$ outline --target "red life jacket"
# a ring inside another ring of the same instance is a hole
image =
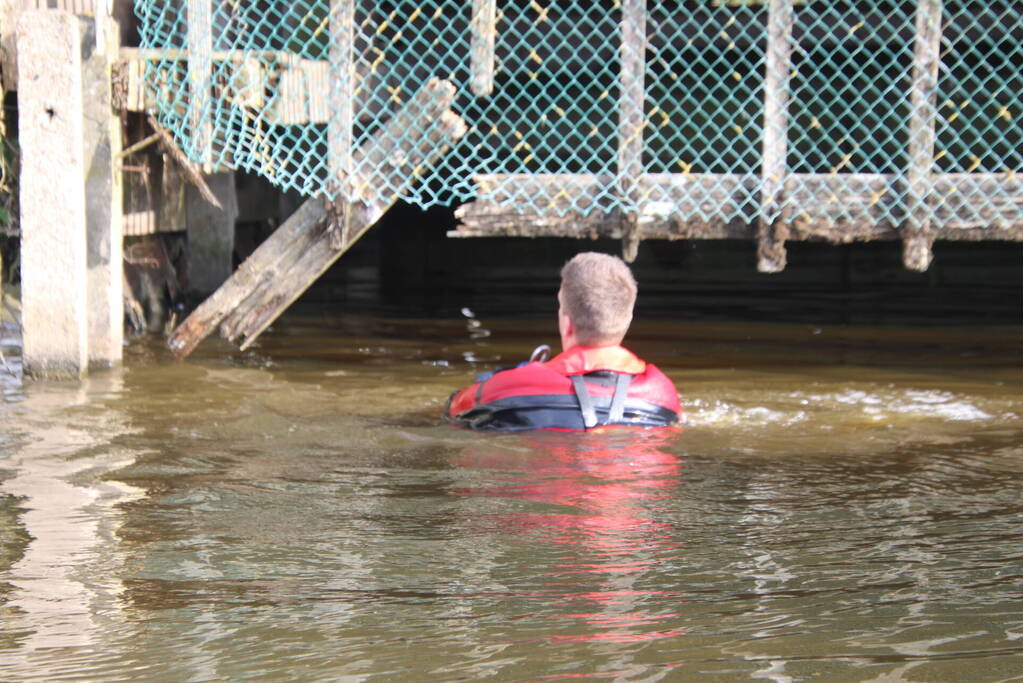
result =
[[[605,425],[667,426],[677,422],[681,413],[679,396],[671,380],[653,365],[643,361],[621,346],[589,347],[576,346],[546,362],[532,362],[479,375],[474,384],[452,395],[448,402],[447,415],[454,422],[473,429],[517,430],[530,429],[554,429],[583,430]]]

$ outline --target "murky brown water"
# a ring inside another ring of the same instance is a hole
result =
[[[95,374],[81,385],[22,384],[0,369],[0,680],[551,680],[570,677],[639,680],[1023,681],[1023,328],[881,329],[754,324],[652,323],[633,330],[631,346],[671,375],[684,393],[688,425],[678,433],[476,434],[453,429],[440,418],[445,397],[480,369],[521,359],[555,334],[549,321],[481,321],[491,336],[471,336],[464,320],[290,318],[244,355],[212,342],[186,363],[171,362],[158,343],[132,342],[123,370]]]

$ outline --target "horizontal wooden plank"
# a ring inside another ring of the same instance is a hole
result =
[[[329,91],[329,63],[324,60],[305,59],[293,53],[270,51],[213,51],[212,96],[249,110],[251,116],[275,125],[294,125],[327,122],[330,114],[327,98]],[[187,107],[188,90],[176,76],[177,66],[165,62],[187,61],[187,51],[179,49],[161,50],[123,49],[113,72],[114,107],[121,110],[141,112],[155,112],[160,101],[174,101],[181,108]],[[147,65],[154,65],[157,75],[146,75]],[[268,100],[266,92],[275,93]]]
[[[152,210],[138,211],[123,213],[123,233],[126,237],[156,234],[158,232],[156,211]]]
[[[609,209],[613,204],[613,181],[610,176],[549,174],[543,175],[477,175],[478,198],[455,211],[462,224],[448,234],[453,237],[504,236],[621,237],[622,223],[618,213]],[[792,174],[786,180],[786,200],[792,208],[787,240],[822,240],[836,243],[899,239],[905,192],[904,177],[891,174]],[[644,239],[739,239],[752,238],[758,198],[758,178],[752,176],[705,174],[644,174],[640,179],[640,228]],[[1023,241],[1023,181],[1014,174],[934,174],[931,199],[937,238],[962,241],[993,240]]]
[[[935,200],[934,209],[936,221],[942,230],[949,231],[972,230],[1011,231],[1023,231],[1023,178],[1015,174],[967,174],[961,173],[935,176],[934,189]]]
[[[786,184],[786,203],[791,208],[788,240],[824,240],[839,243],[885,239],[897,239],[895,216],[900,215],[900,200],[904,193],[904,183],[894,176],[878,174],[796,174],[790,176]]]

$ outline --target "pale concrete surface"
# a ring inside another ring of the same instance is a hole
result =
[[[86,228],[84,184],[81,47],[78,19],[67,13],[48,10],[22,11],[17,32],[19,87],[19,132],[22,160],[20,187],[23,331],[23,360],[26,374],[37,377],[79,377],[87,370],[86,262]]]

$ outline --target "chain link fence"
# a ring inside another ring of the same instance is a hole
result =
[[[370,2],[366,0],[136,0],[149,83],[156,95],[160,119],[193,162],[259,173],[284,189],[387,201],[395,196],[422,207],[470,201],[485,192],[522,213],[620,211],[685,220],[753,220],[767,212],[794,221],[901,226],[911,215],[938,228],[1017,225],[1023,191],[1016,175],[1023,166],[1023,6],[1015,1],[918,0],[857,2],[838,0],[709,0],[680,2],[623,0],[437,0]],[[405,189],[394,187],[374,168],[372,151],[387,120],[434,77],[457,87],[454,109],[470,127],[456,147],[430,168],[409,169],[419,180]],[[564,182],[528,183],[521,174],[567,176]],[[585,182],[587,191],[574,192],[572,182]]]

